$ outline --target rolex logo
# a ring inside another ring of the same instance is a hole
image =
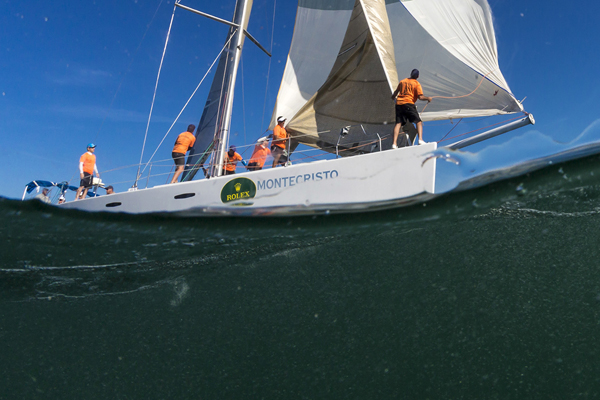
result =
[[[256,193],[256,184],[251,180],[247,178],[234,178],[226,183],[221,190],[221,201],[224,203],[235,202],[231,205],[238,206],[248,206],[254,203],[247,201],[255,197]]]

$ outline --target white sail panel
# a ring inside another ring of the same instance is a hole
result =
[[[504,89],[509,90],[508,85],[500,71],[496,44],[490,7],[486,1],[442,0],[431,0],[425,1],[403,0],[402,4],[430,35],[454,56]]]
[[[288,130],[298,142],[332,151],[339,139],[340,127],[353,126],[341,143],[349,149],[360,151],[376,151],[378,135],[389,135],[395,122],[394,103],[390,98],[399,80],[408,77],[413,67],[420,70],[420,82],[426,95],[435,97],[432,103],[417,102],[423,121],[495,115],[522,111],[522,107],[512,94],[498,66],[498,58],[489,5],[483,0],[355,0],[351,18],[336,19],[334,26],[335,41],[328,41],[329,55],[322,54],[312,43],[321,42],[323,31],[318,31],[319,38],[311,37],[318,25],[311,14],[320,15],[324,10],[298,9],[307,13],[298,18],[293,41],[306,44],[297,47],[293,45],[273,116],[282,115],[288,118]],[[343,41],[339,41],[341,25],[345,30]],[[304,82],[309,90],[301,90],[300,79]],[[308,37],[315,41],[306,46]],[[315,0],[310,3],[327,3]],[[317,62],[312,54],[318,54]],[[335,43],[342,43],[336,49]]]
[[[360,0],[369,28],[369,30],[377,49],[379,59],[381,63],[388,82],[390,86],[390,90],[393,91],[398,81],[398,75],[396,70],[396,66],[393,39],[384,2],[379,0]]]
[[[498,65],[495,38],[489,31],[491,27],[491,16],[487,7],[488,16],[483,19],[484,9],[479,5],[486,2],[481,0],[449,0],[463,13],[462,18],[452,17],[453,14],[445,14],[444,7],[427,7],[422,4],[440,4],[446,0],[429,0],[425,1],[411,0],[409,1],[387,3],[387,9],[394,40],[397,70],[401,79],[407,77],[414,67],[420,70],[420,82],[426,95],[435,97],[421,117],[424,121],[431,120],[494,115],[522,111],[522,107],[514,97],[506,84]],[[434,38],[423,25],[427,21],[426,26],[439,26],[439,30],[445,32],[466,30],[470,34],[458,35],[450,35],[446,38],[448,43],[453,42],[451,51],[442,43],[443,37]],[[457,57],[459,48],[463,55],[469,53],[481,60],[478,64],[465,62],[465,57]],[[417,4],[422,5],[417,20],[406,6]],[[427,103],[416,102],[420,112]]]
[[[395,64],[393,43],[384,2],[380,0],[357,0],[338,58],[326,82],[311,99],[294,117],[287,126],[292,133],[317,132],[351,124],[382,124],[391,118],[390,97],[381,95],[393,91],[398,81]]]
[[[352,12],[354,0],[300,0],[297,12],[294,33],[285,69],[275,107],[272,116],[270,127],[274,127],[277,116],[281,115],[289,119],[313,96],[326,80],[337,58]]]

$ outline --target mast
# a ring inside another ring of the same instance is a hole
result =
[[[221,176],[223,167],[224,156],[227,149],[227,144],[230,132],[231,118],[233,106],[234,91],[238,68],[240,62],[244,40],[250,16],[253,0],[237,0],[235,14],[233,22],[238,26],[232,41],[233,45],[230,49],[229,57],[234,61],[228,64],[225,76],[230,75],[227,87],[224,91],[226,99],[223,121],[215,136],[215,146],[213,152],[213,158],[211,176]]]

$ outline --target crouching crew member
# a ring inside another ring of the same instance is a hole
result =
[[[225,155],[224,159],[224,163],[223,174],[228,175],[235,174],[236,172],[237,162],[239,161],[245,166],[247,165],[246,160],[245,162],[240,154],[236,152],[236,147],[233,145],[231,145],[228,151]]]

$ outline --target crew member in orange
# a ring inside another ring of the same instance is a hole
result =
[[[81,198],[85,198],[87,195],[88,189],[93,186],[93,173],[95,172],[98,178],[100,177],[96,164],[96,157],[94,154],[96,145],[93,143],[89,143],[87,146],[87,152],[83,154],[80,158],[79,166],[80,174],[80,186],[77,190],[75,200],[79,200],[82,194]]]
[[[176,168],[174,175],[170,183],[176,183],[179,177],[183,173],[185,166],[185,153],[192,148],[197,138],[193,134],[196,127],[192,124],[189,124],[187,130],[187,131],[181,133],[175,142],[174,147],[172,151],[172,157],[174,160]]]
[[[277,118],[277,124],[273,130],[273,139],[271,145],[271,149],[273,157],[273,162],[272,167],[275,168],[279,164],[284,165],[287,160],[287,153],[286,148],[288,135],[286,130],[284,127],[286,120],[282,115]]]
[[[396,124],[394,128],[394,133],[392,147],[393,149],[397,148],[397,139],[401,129],[407,122],[416,123],[418,135],[418,143],[423,144],[427,143],[423,139],[423,125],[417,110],[415,103],[417,99],[430,102],[433,101],[431,97],[424,96],[422,88],[420,84],[417,80],[419,76],[419,72],[416,68],[411,71],[410,78],[404,79],[400,81],[397,88],[392,95],[392,99],[396,101]]]
[[[247,165],[240,154],[236,152],[236,147],[232,144],[224,157],[224,166],[223,175],[231,175],[236,173],[237,161],[241,161],[243,165]]]
[[[268,146],[268,136],[259,138],[255,147],[252,155],[248,163],[247,170],[252,171],[261,170],[265,163],[267,157],[271,155],[271,151]]]

